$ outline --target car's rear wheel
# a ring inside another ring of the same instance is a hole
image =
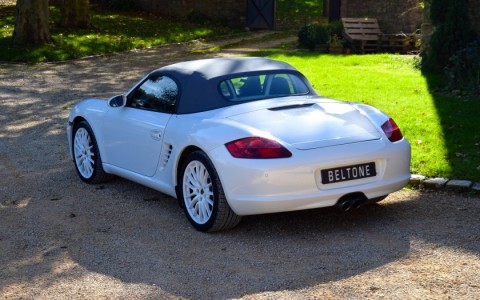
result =
[[[199,231],[210,232],[229,229],[237,225],[241,221],[241,216],[236,215],[230,207],[227,201],[220,181],[217,173],[212,163],[205,153],[200,151],[196,151],[189,154],[183,162],[179,178],[179,183],[181,187],[179,190],[181,199],[184,209],[186,215],[191,224]]]
[[[89,183],[100,183],[105,181],[110,178],[110,175],[105,172],[102,166],[102,163],[96,140],[90,125],[85,121],[81,121],[74,126],[73,135],[73,155],[76,169],[78,174],[83,181]]]

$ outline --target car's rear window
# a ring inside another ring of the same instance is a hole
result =
[[[245,101],[278,97],[307,94],[309,93],[309,89],[301,79],[296,74],[282,73],[276,73],[274,74],[256,74],[245,76],[230,78],[220,82],[219,89],[222,95],[229,100],[234,101]]]

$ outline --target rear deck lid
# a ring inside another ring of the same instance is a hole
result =
[[[381,139],[381,134],[371,122],[370,120],[349,104],[344,102],[326,102],[322,103],[305,103],[293,104],[267,109],[263,109],[238,115],[232,116],[230,118],[243,124],[259,130],[268,133],[273,137],[285,142],[300,150],[305,150],[339,145]]]

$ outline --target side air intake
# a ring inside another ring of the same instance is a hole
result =
[[[170,158],[172,151],[173,148],[171,144],[165,143],[163,147],[163,149],[160,162],[162,167],[166,166]]]

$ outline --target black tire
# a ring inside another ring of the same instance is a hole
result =
[[[241,220],[241,216],[236,215],[230,207],[227,201],[218,175],[212,163],[206,154],[200,151],[196,151],[189,154],[182,163],[178,177],[178,185],[179,199],[182,203],[184,211],[189,221],[195,229],[204,232],[212,232],[230,229],[238,225]]]
[[[93,131],[87,121],[81,121],[76,123],[73,130],[72,139],[72,148],[75,168],[80,178],[85,182],[91,184],[96,184],[104,182],[111,178],[111,175],[106,173],[103,168],[100,154],[96,140]]]

